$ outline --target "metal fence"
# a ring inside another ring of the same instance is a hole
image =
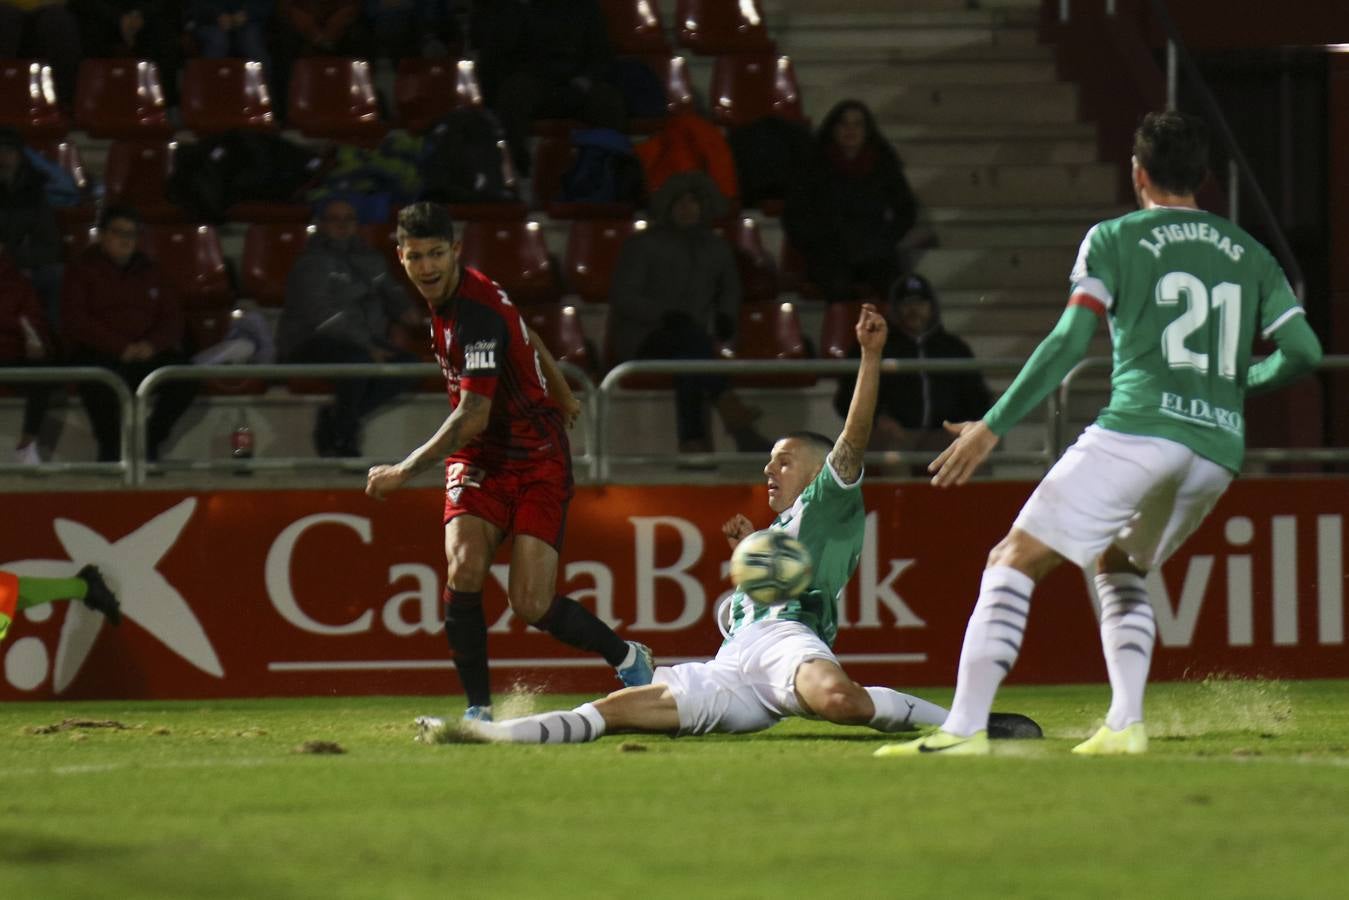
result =
[[[18,472],[99,474],[116,477],[129,485],[143,484],[148,473],[186,470],[232,472],[270,469],[348,471],[381,461],[374,458],[339,459],[310,456],[237,459],[169,460],[150,464],[145,457],[145,431],[151,400],[156,389],[173,380],[252,379],[283,381],[295,378],[334,380],[358,378],[418,379],[440,374],[435,363],[362,365],[352,364],[167,366],[151,372],[133,394],[114,372],[99,368],[58,368],[0,369],[0,384],[99,382],[114,392],[121,409],[121,460],[114,462],[44,462],[38,467],[0,463],[0,474]],[[697,455],[617,453],[612,446],[617,425],[614,402],[629,377],[660,375],[781,376],[785,379],[829,377],[856,372],[856,360],[753,361],[743,360],[697,361],[648,361],[625,362],[611,370],[597,386],[583,371],[565,362],[559,365],[579,392],[584,412],[581,422],[585,450],[573,460],[593,480],[608,480],[615,465],[671,464],[676,461],[715,463],[762,459],[760,454],[722,452]],[[1047,400],[1043,445],[1037,450],[999,452],[1000,463],[1031,464],[1047,469],[1074,437],[1067,412],[1073,390],[1084,373],[1109,370],[1110,359],[1091,356],[1077,365]],[[978,372],[1003,373],[1019,371],[1025,360],[998,358],[977,360],[883,360],[881,374]],[[1254,448],[1247,450],[1247,459],[1259,463],[1349,462],[1349,448]],[[1320,370],[1349,370],[1349,356],[1330,356],[1321,361]],[[896,454],[868,453],[868,463],[894,462]]]

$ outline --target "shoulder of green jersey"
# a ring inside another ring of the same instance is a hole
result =
[[[858,488],[862,483],[865,473],[864,468],[859,470],[858,478],[853,482],[849,483],[845,482],[839,475],[832,464],[832,450],[827,456],[825,460],[824,467],[837,485],[841,488],[847,490]]]
[[[1101,303],[1107,311],[1112,308],[1113,302],[1113,296],[1102,280],[1089,276],[1074,281],[1071,288],[1070,297],[1080,294],[1088,295]]]
[[[1070,276],[1070,281],[1074,284],[1089,277],[1088,272],[1088,257],[1095,237],[1105,223],[1097,223],[1090,227],[1081,242]]]
[[[1300,315],[1305,315],[1305,310],[1300,306],[1295,306],[1288,309],[1262,330],[1261,335],[1263,339],[1268,339],[1281,327],[1295,316]]]

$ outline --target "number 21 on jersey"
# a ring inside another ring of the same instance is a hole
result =
[[[1209,320],[1211,307],[1214,312],[1218,332],[1217,375],[1230,381],[1236,378],[1237,353],[1241,327],[1241,286],[1230,282],[1219,283],[1211,291],[1193,274],[1178,271],[1167,273],[1157,283],[1155,294],[1156,302],[1163,307],[1185,303],[1185,310],[1167,326],[1162,335],[1162,349],[1164,357],[1171,368],[1190,368],[1206,375],[1210,370],[1210,354],[1187,348],[1186,342],[1194,333],[1215,327]]]

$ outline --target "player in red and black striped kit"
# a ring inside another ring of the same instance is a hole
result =
[[[571,598],[555,594],[558,560],[573,483],[567,430],[580,408],[550,353],[530,330],[503,290],[483,274],[459,263],[461,244],[454,239],[453,223],[445,208],[424,202],[405,208],[399,215],[397,235],[401,264],[433,312],[432,335],[437,358],[446,379],[451,412],[437,433],[398,464],[371,467],[365,493],[379,499],[418,473],[444,461],[446,468],[445,542],[447,559],[446,630],[469,705],[465,717],[491,720],[486,624],[481,603],[483,586],[497,548],[508,535],[514,536],[508,585],[509,606],[519,617],[571,646],[600,654],[612,665],[625,685],[650,684],[653,665],[648,647],[619,638],[611,628]]]

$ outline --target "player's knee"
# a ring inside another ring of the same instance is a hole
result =
[[[512,588],[508,593],[508,603],[512,611],[523,620],[531,625],[536,624],[548,613],[555,595],[550,591],[529,590],[526,586],[518,590]]]
[[[835,679],[822,684],[807,701],[816,715],[828,721],[839,724],[849,724],[864,723],[870,719],[873,712],[870,699],[863,689],[842,679]]]

